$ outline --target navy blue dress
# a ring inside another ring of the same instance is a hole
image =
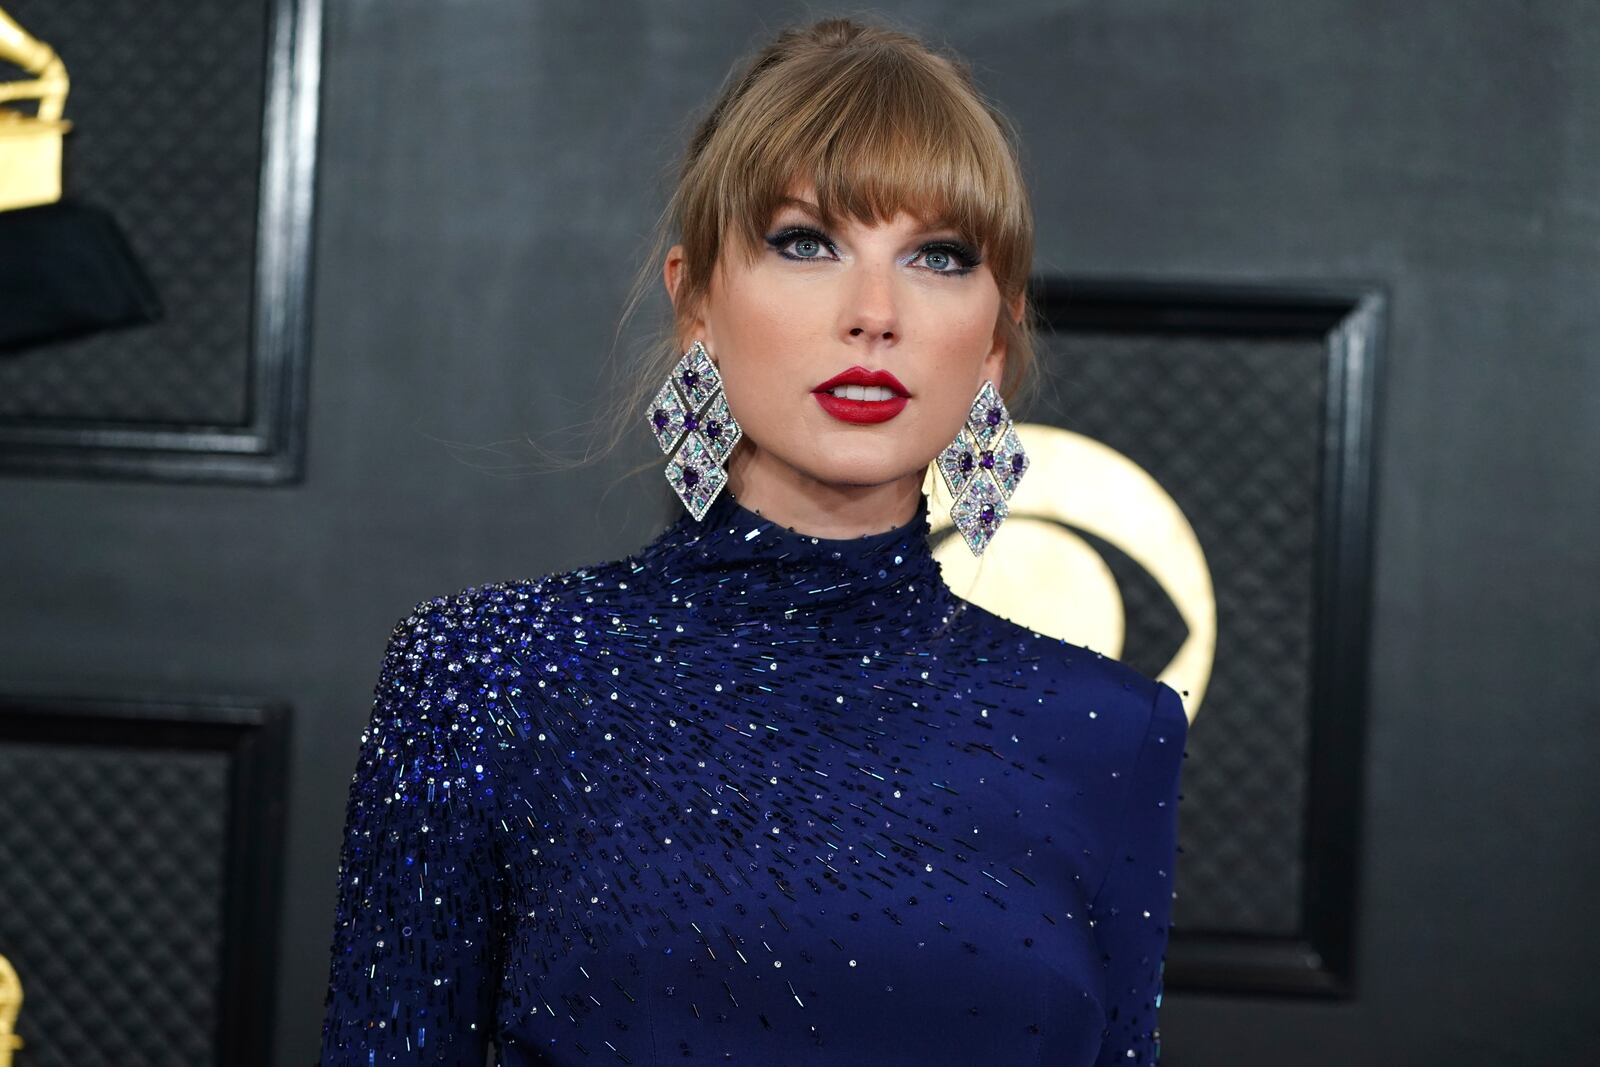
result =
[[[320,1061],[324,1064],[470,1064],[514,1065],[672,1064],[1074,1067],[1155,1064],[1186,717],[1178,694],[1115,660],[1009,622],[952,594],[928,545],[927,497],[906,526],[856,539],[812,539],[742,506],[726,488],[701,522],[686,513],[643,549],[622,559],[528,580],[491,583],[420,603],[392,631],[348,796]]]

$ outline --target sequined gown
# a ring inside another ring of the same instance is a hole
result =
[[[1009,622],[952,594],[928,545],[927,497],[906,526],[857,539],[812,539],[747,509],[725,488],[701,522],[687,514],[627,558],[531,579],[486,584],[420,603],[393,628],[348,795],[320,1063],[446,1065],[501,1065],[710,1064],[876,1067],[1147,1065],[1159,1059],[1158,1011],[1172,894],[1178,783],[1188,724],[1177,692],[1114,660]]]

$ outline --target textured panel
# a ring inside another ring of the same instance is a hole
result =
[[[1142,465],[1173,495],[1195,529],[1212,569],[1218,609],[1218,658],[1185,769],[1175,930],[1290,934],[1300,930],[1309,713],[1311,631],[1325,348],[1319,341],[1083,333],[1047,335],[1056,368],[1055,396],[1041,401],[1051,421],[1104,442]],[[1157,673],[1183,638],[1181,621],[1159,586],[1123,555],[1105,552],[1127,600],[1130,634],[1124,658],[1143,672]]]
[[[228,801],[228,756],[219,754],[8,743],[0,749],[0,950],[17,966],[26,994],[18,1029],[26,1044],[17,1061],[30,1067],[135,1067],[216,1063],[217,990],[221,987],[221,928]]]
[[[72,80],[66,115],[75,125],[66,138],[65,195],[96,204],[115,215],[168,310],[162,322],[32,349],[0,361],[0,419],[79,419],[236,425],[246,418],[262,107],[267,3],[195,4],[177,0],[7,0],[6,9],[19,23],[62,55]]]

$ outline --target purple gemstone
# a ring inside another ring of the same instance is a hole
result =
[[[1024,456],[1020,453],[1015,453],[1011,458],[1011,465],[1012,471],[1020,473],[1023,469],[1024,463]]]
[[[657,408],[654,413],[653,419],[656,430],[663,430],[667,426],[669,419],[667,412],[663,409]]]
[[[715,421],[708,421],[705,431],[706,436],[715,439],[721,436],[721,424]]]
[[[970,473],[975,465],[971,452],[963,451],[960,458],[959,469],[964,473]]]
[[[681,377],[687,391],[692,392],[697,384],[700,376],[694,370],[685,370]]]
[[[982,454],[981,465],[986,469],[992,470],[994,466],[994,457],[992,452],[987,451]]]
[[[997,407],[993,407],[988,412],[986,416],[986,422],[989,427],[997,426],[1002,420],[1001,410]]]
[[[692,413],[686,413],[684,420],[684,427],[688,430],[693,430],[698,428],[699,424],[697,416]]]
[[[696,486],[700,478],[699,472],[693,466],[685,465],[682,469],[682,478],[684,483],[687,487],[692,488]]]
[[[981,522],[984,526],[988,526],[994,523],[995,519],[995,510],[993,505],[986,505],[980,510],[979,517]]]

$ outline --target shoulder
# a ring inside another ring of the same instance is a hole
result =
[[[461,693],[471,686],[495,685],[528,673],[554,673],[578,666],[593,634],[607,627],[628,596],[630,576],[635,572],[632,556],[532,577],[484,582],[417,600],[393,625],[384,658],[384,676],[412,685],[449,686]]]
[[[981,649],[1003,669],[1016,676],[1017,683],[1039,688],[1043,696],[1094,712],[1099,725],[1116,738],[1114,747],[1130,758],[1137,756],[1149,735],[1177,736],[1180,746],[1189,726],[1182,699],[1173,688],[1102,652],[1033,630],[968,601],[964,609],[966,627],[961,638],[969,647]]]

